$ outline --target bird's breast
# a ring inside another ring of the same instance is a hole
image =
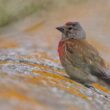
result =
[[[64,50],[65,46],[64,45],[64,41],[60,41],[58,47],[58,51],[60,59],[64,54]]]

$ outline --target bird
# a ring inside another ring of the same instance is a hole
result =
[[[56,27],[56,29],[60,31],[62,34],[61,40],[59,41],[58,48],[59,60],[60,58],[61,63],[64,68],[65,72],[69,75],[70,78],[86,86],[87,87],[91,87],[91,84],[96,83],[97,83],[104,85],[108,85],[106,86],[110,87],[110,69],[109,71],[104,60],[100,55],[96,48],[92,46],[92,45],[87,42],[86,37],[86,33],[82,26],[81,26],[79,22],[75,21],[76,22],[72,22],[70,21],[61,26]]]

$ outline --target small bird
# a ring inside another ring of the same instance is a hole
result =
[[[91,87],[91,84],[94,83],[99,83],[101,84],[110,86],[110,71],[108,70],[107,69],[106,65],[104,61],[101,57],[96,49],[86,41],[86,34],[84,30],[80,24],[78,23],[80,22],[67,22],[65,25],[57,27],[56,29],[60,31],[62,33],[62,37],[59,43],[58,48],[59,57],[62,65],[64,68],[66,72],[70,77],[72,79],[78,82],[83,84],[88,87]]]

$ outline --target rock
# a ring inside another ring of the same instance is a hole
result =
[[[0,41],[2,45],[0,45],[1,49],[0,50],[0,110],[26,110],[24,109],[33,110],[94,110],[109,110],[110,108],[110,91],[103,87],[97,84],[94,84],[95,90],[91,89],[89,89],[78,83],[70,79],[65,73],[59,62],[58,58],[56,53],[54,57],[54,55],[52,52],[49,52],[45,50],[36,48],[37,47],[32,47],[33,43],[33,40],[27,37],[26,38],[22,36],[23,37],[9,37],[2,37]],[[17,45],[14,48],[10,45],[12,41]],[[3,46],[7,41],[7,47]],[[29,43],[31,45],[26,45]]]

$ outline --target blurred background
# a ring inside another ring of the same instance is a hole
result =
[[[0,39],[1,43],[0,44],[0,48],[7,48],[12,47],[17,48],[15,47],[35,48],[40,49],[40,48],[53,53],[57,53],[57,49],[58,41],[60,40],[61,36],[59,32],[54,28],[57,26],[62,25],[66,22],[71,21],[79,21],[84,28],[87,34],[87,40],[99,50],[101,55],[105,59],[108,64],[110,63],[110,30],[109,32],[110,26],[110,21],[109,23],[110,15],[110,0],[59,0],[0,0],[0,35],[1,35]]]

